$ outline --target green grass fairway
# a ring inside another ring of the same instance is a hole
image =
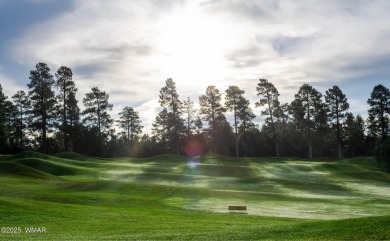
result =
[[[70,153],[61,153],[51,156],[30,152],[20,154],[0,156],[0,240],[145,240],[165,239],[188,240],[284,240],[288,239],[303,240],[377,240],[390,239],[390,175],[379,171],[373,158],[359,158],[343,160],[317,160],[257,158],[235,158],[209,155],[193,158],[165,155],[148,158],[118,158],[112,159],[96,158]],[[248,210],[245,214],[227,212],[228,205],[246,205]],[[28,227],[45,228],[46,233],[26,233]]]

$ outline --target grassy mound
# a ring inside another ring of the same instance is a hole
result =
[[[19,153],[15,155],[9,155],[5,160],[9,161],[14,160],[16,160],[24,158],[33,158],[48,159],[52,159],[53,157],[49,155],[44,154],[37,152],[29,151],[25,151],[20,153]]]
[[[32,223],[48,228],[49,232],[43,236],[0,234],[0,240],[70,240],[154,240],[158,239],[201,240],[242,240],[329,239],[389,239],[390,209],[390,175],[382,172],[376,167],[372,158],[312,160],[293,158],[236,158],[208,154],[196,157],[187,157],[172,155],[163,155],[147,158],[97,158],[66,152],[50,156],[30,152],[4,158],[10,161],[0,161],[0,222],[13,226]],[[226,208],[231,205],[247,205],[246,215],[231,215]],[[51,178],[51,174],[61,176],[61,182],[42,180]],[[36,179],[20,178],[22,176],[42,176]]]
[[[357,158],[353,158],[340,161],[343,163],[345,163],[359,165],[369,167],[376,169],[379,169],[378,162],[374,157],[355,157]]]
[[[61,153],[57,153],[52,156],[54,156],[59,158],[63,158],[67,159],[76,160],[82,161],[91,159],[90,157],[80,154],[72,152],[59,152]]]
[[[59,159],[64,159],[76,161],[85,162],[102,162],[110,160],[110,158],[105,158],[93,157],[76,153],[74,152],[58,152],[60,153],[53,154],[52,157]]]
[[[8,175],[12,175],[24,177],[29,177],[43,179],[50,179],[54,180],[58,178],[45,172],[40,171],[24,165],[12,162],[0,162],[0,175],[4,176]]]
[[[53,175],[59,176],[68,175],[73,175],[82,173],[83,172],[79,168],[64,164],[57,163],[42,159],[36,158],[24,158],[20,159],[14,160],[14,162],[27,166],[40,171],[49,173]]]

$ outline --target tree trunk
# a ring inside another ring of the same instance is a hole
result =
[[[381,125],[381,144],[384,144],[385,138],[385,129],[386,125],[384,119],[384,108],[382,104],[381,107],[380,113]],[[382,150],[383,152],[383,147]],[[383,153],[382,154],[383,156]]]
[[[23,108],[21,108],[20,113],[20,147],[23,147]]]
[[[236,153],[236,157],[239,157],[239,153],[238,140],[237,125],[237,121],[236,106],[234,106],[234,119],[235,125],[234,123],[235,127],[235,145]]]
[[[308,145],[309,149],[308,158],[311,159],[312,159],[313,155],[312,154],[312,144],[311,140],[309,140]]]
[[[48,152],[46,150],[46,118],[47,117],[43,116],[42,121],[42,128],[43,126],[42,131],[42,149],[43,153],[44,153]]]
[[[98,103],[97,109],[98,125],[98,130],[99,146],[99,153],[101,152],[102,146],[101,130],[101,126],[100,113],[100,107]]]
[[[190,114],[191,113],[187,112],[187,143],[189,141],[190,137],[190,127],[191,129],[190,123],[191,125],[190,120]]]
[[[64,84],[63,89],[64,87],[63,100],[64,109],[63,114],[63,125],[64,131],[63,129],[64,135],[64,143],[65,151],[68,151],[68,146],[67,133],[66,116],[66,90],[65,81],[64,79]]]
[[[42,125],[42,152],[45,153],[46,153],[46,111],[44,105],[44,93],[41,93],[41,109]]]
[[[215,126],[215,119],[214,112],[213,110],[212,117],[212,126],[213,124],[212,128],[213,142],[213,151],[215,155],[216,153],[216,141]]]
[[[275,145],[276,157],[279,158],[280,157],[279,144],[279,143],[275,141]]]
[[[247,147],[246,132],[246,122],[244,119],[243,124],[243,134],[244,150],[244,156],[247,157]]]
[[[342,144],[338,143],[338,159],[341,159],[342,155],[341,149],[341,145]]]
[[[69,151],[73,152],[73,128],[74,130],[73,122],[73,118],[71,118],[70,121],[69,136]]]
[[[130,125],[128,122],[127,127],[127,141],[131,140],[130,139]]]

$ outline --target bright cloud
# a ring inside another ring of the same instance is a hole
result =
[[[37,24],[25,31],[22,38],[13,42],[11,54],[31,69],[40,61],[47,62],[54,72],[62,65],[72,67],[80,99],[95,85],[110,94],[112,103],[117,106],[114,115],[120,111],[120,107],[133,106],[140,112],[145,127],[149,130],[158,110],[158,92],[167,78],[174,78],[181,98],[191,97],[195,101],[211,83],[224,91],[228,85],[237,85],[246,90],[246,95],[252,102],[256,101],[255,87],[259,78],[267,78],[276,85],[281,94],[282,101],[290,101],[302,83],[331,87],[335,84],[348,83],[343,90],[353,100],[352,110],[363,111],[370,89],[362,88],[361,93],[349,92],[347,87],[358,81],[365,81],[377,76],[388,81],[390,74],[388,66],[390,59],[390,28],[390,1],[309,0],[285,1],[262,0],[244,1],[160,1],[154,0],[138,1],[118,0],[114,1],[94,0],[73,0],[73,7],[51,19]]]

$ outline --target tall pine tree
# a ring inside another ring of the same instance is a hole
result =
[[[72,81],[73,74],[70,68],[65,66],[61,66],[57,71],[55,75],[57,79],[56,81],[56,85],[59,91],[59,95],[57,97],[59,105],[60,118],[62,123],[60,129],[63,133],[63,141],[64,147],[66,151],[70,150],[69,146],[71,146],[70,142],[73,138],[70,138],[72,126],[69,126],[69,124],[72,120],[69,119],[73,116],[68,114],[68,110],[72,108],[71,105],[72,103],[74,106],[74,101],[73,97],[75,96],[77,89],[73,80]]]
[[[245,158],[247,156],[248,150],[247,145],[248,147],[247,132],[249,128],[250,130],[253,125],[252,120],[256,117],[253,112],[249,105],[250,105],[250,102],[244,96],[240,101],[239,105],[240,107],[237,115],[238,117],[241,121],[241,125],[239,127],[240,135],[242,135],[241,139],[243,144],[244,154]]]
[[[279,137],[278,132],[276,128],[276,124],[277,114],[280,113],[280,103],[278,99],[279,95],[277,90],[272,83],[265,79],[260,79],[256,89],[258,93],[257,94],[260,98],[259,102],[256,102],[256,107],[266,106],[266,109],[261,112],[261,114],[266,116],[266,124],[270,125],[271,132],[270,133],[270,139],[271,139],[275,149],[275,153],[277,157],[280,157],[279,144]]]
[[[374,87],[374,88],[369,99],[367,101],[371,108],[368,110],[369,118],[369,124],[374,133],[380,136],[380,140],[382,144],[383,144],[389,132],[390,114],[390,93],[389,89],[382,85],[378,85]]]
[[[186,138],[188,142],[190,138],[193,133],[193,130],[196,129],[196,118],[195,113],[196,115],[196,110],[194,107],[194,102],[188,96],[187,100],[182,101],[183,105],[183,111],[185,123],[186,131]]]
[[[323,110],[325,106],[322,100],[322,94],[315,89],[311,85],[305,84],[300,87],[300,88],[290,106],[290,110],[294,120],[296,127],[300,130],[304,132],[308,145],[308,158],[313,158],[313,137],[316,133],[318,125],[317,122],[320,118],[319,114],[326,112]]]
[[[107,135],[113,121],[111,117],[107,111],[112,111],[113,105],[108,102],[110,96],[106,92],[102,91],[97,87],[93,87],[91,92],[87,93],[83,101],[85,108],[83,112],[84,117],[83,122],[93,128],[97,129],[98,138],[99,142],[99,148],[98,152],[102,152],[104,142],[103,137]]]
[[[209,127],[211,134],[211,140],[213,148],[215,154],[217,150],[217,123],[218,119],[223,119],[224,114],[225,110],[221,103],[221,95],[218,89],[214,86],[208,86],[205,95],[200,96],[199,98],[200,110],[200,114],[203,120],[208,122]]]
[[[16,108],[17,115],[17,119],[15,121],[15,127],[16,135],[19,140],[18,142],[19,146],[23,147],[25,143],[27,138],[25,136],[25,130],[28,125],[28,115],[30,107],[30,101],[28,95],[22,90],[16,92],[16,94],[12,96],[13,101]]]
[[[160,90],[159,101],[160,105],[167,110],[168,115],[169,119],[167,129],[170,136],[169,140],[171,141],[170,145],[176,149],[177,154],[181,153],[180,152],[180,142],[181,134],[183,130],[183,122],[181,118],[182,112],[182,103],[177,92],[175,82],[170,78],[168,78],[165,83],[167,84]]]
[[[329,114],[330,118],[335,121],[334,125],[336,130],[336,134],[338,153],[338,158],[341,159],[342,155],[341,145],[342,143],[342,123],[344,119],[346,116],[347,111],[349,108],[349,104],[345,95],[339,88],[338,86],[332,86],[334,87],[328,90],[327,89],[325,96],[325,100],[327,104],[330,111]]]
[[[235,140],[235,154],[237,158],[239,155],[239,142],[238,129],[238,125],[240,120],[239,117],[239,113],[244,106],[242,105],[246,103],[243,100],[243,95],[245,92],[238,87],[236,86],[229,86],[227,90],[224,92],[226,92],[225,101],[225,106],[228,111],[232,111],[233,113],[234,120]]]
[[[38,63],[35,70],[30,71],[30,75],[29,79],[31,80],[28,86],[30,90],[29,95],[31,102],[31,107],[32,121],[31,125],[32,129],[38,132],[38,140],[42,150],[45,154],[48,150],[48,139],[47,135],[51,130],[54,125],[55,110],[55,106],[56,102],[54,91],[52,90],[54,83],[53,77],[50,73],[50,68],[44,63]]]
[[[2,87],[0,83],[0,146],[5,147],[6,143],[6,106],[7,96],[4,95]]]
[[[124,107],[122,111],[119,114],[119,118],[121,119],[117,120],[117,121],[122,129],[124,130],[124,134],[126,141],[135,141],[136,137],[138,137],[142,132],[143,125],[142,127],[141,122],[138,112],[136,111],[131,107]]]

